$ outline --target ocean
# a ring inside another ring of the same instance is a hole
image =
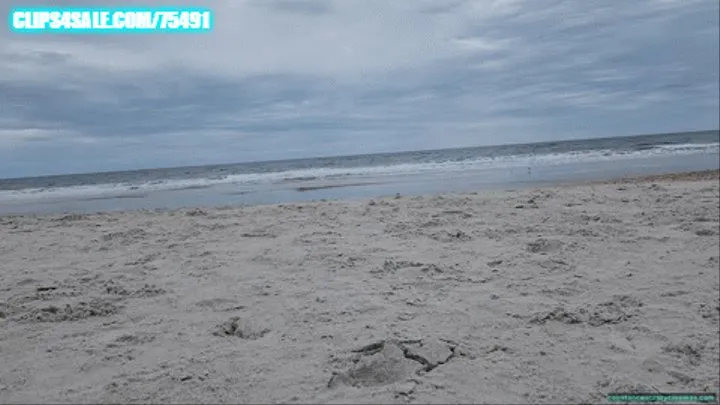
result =
[[[680,171],[716,169],[720,166],[720,131],[649,135],[450,149],[215,165],[6,179],[0,179],[0,214],[20,214],[106,211],[132,209],[170,209],[193,206],[249,205],[327,199],[347,199],[401,194],[410,195],[502,189],[513,189],[572,181],[596,180],[631,175],[659,174]]]

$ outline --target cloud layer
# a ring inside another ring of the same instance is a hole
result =
[[[325,155],[364,153],[718,128],[718,24],[719,2],[712,0],[575,1],[571,0],[218,0],[202,3],[215,11],[215,30],[209,35],[24,36],[4,31],[0,37],[0,177],[275,159]],[[4,15],[24,0],[0,5]],[[191,4],[156,0],[156,5]],[[57,5],[77,5],[70,1],[56,1]],[[135,0],[123,4],[142,4]]]

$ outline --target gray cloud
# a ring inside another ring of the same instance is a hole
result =
[[[718,124],[718,2],[701,0],[640,0],[631,2],[601,1],[520,0],[487,2],[459,1],[353,1],[227,1],[213,2],[217,25],[213,34],[190,36],[23,36],[2,32],[0,43],[0,177],[41,173],[116,169],[444,147],[716,128]]]
[[[333,8],[330,2],[321,0],[263,0],[261,1],[256,1],[256,6],[268,7],[278,11],[303,14],[306,15],[318,15],[330,13],[333,9]]]

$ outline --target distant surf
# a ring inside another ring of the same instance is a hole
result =
[[[720,154],[720,134],[717,130],[702,132],[548,142],[542,143],[364,155],[192,167],[37,177],[0,180],[0,203],[50,199],[87,199],[120,197],[125,198],[141,197],[153,192],[211,189],[217,187],[232,188],[226,191],[238,195],[251,193],[260,188],[275,185],[286,185],[296,190],[312,190],[332,187],[328,182],[341,181],[346,184],[390,181],[408,176],[427,175],[442,176],[460,172],[483,170],[521,170],[562,165],[645,159],[698,154]]]

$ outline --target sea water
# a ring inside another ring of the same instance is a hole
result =
[[[659,174],[684,171],[715,169],[720,167],[720,131],[651,135],[451,149],[230,164],[8,179],[0,179],[0,214],[87,212],[133,209],[168,209],[193,206],[248,205],[327,199],[360,198],[400,194],[411,195],[474,191],[493,189],[513,189],[572,181],[597,180],[634,175]]]

